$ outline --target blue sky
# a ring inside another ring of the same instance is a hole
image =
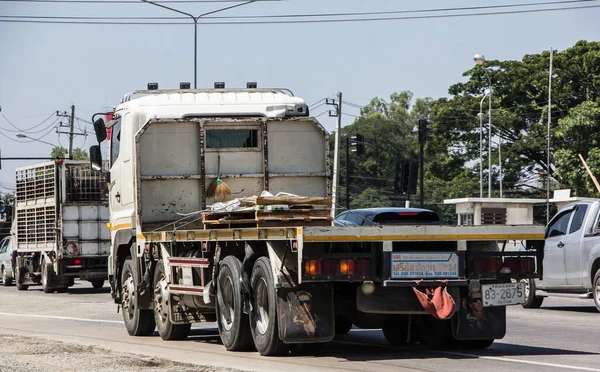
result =
[[[521,59],[523,55],[553,49],[564,50],[579,40],[597,41],[600,36],[600,7],[576,10],[506,15],[369,22],[259,25],[199,25],[198,30],[198,87],[211,87],[214,81],[224,81],[228,87],[243,87],[247,81],[257,81],[260,87],[287,87],[310,104],[341,91],[345,101],[363,105],[376,96],[386,98],[395,91],[410,90],[417,97],[445,97],[449,85],[464,80],[462,73],[472,67],[474,53],[482,53],[489,59]],[[4,116],[19,128],[29,128],[39,123],[56,110],[65,111],[74,103],[77,117],[90,121],[93,113],[115,106],[126,92],[145,88],[148,81],[158,82],[161,88],[176,88],[182,80],[193,82],[193,24],[166,26],[35,24],[1,22],[1,16],[17,15],[62,16],[177,16],[170,12],[148,4],[94,4],[15,2],[0,1],[0,132],[0,150],[3,156],[48,156],[52,146],[37,142],[19,142]],[[542,1],[492,0],[478,1],[436,0],[415,2],[386,0],[287,0],[251,4],[217,14],[221,16],[389,11],[525,3]],[[33,162],[3,161],[0,173],[0,192],[14,184],[14,168]],[[228,5],[223,3],[172,4],[188,13],[199,14]],[[51,131],[42,140],[68,147],[68,138]],[[359,110],[346,106],[343,125],[351,124]],[[93,136],[75,138],[75,146],[87,148],[95,142]],[[336,121],[325,114],[318,118],[329,131],[333,130]],[[542,8],[590,5],[600,5],[600,0],[586,3],[537,7]],[[320,114],[328,108],[321,106],[312,111],[313,116]],[[80,127],[91,131],[92,127],[80,121]],[[53,118],[38,128],[54,122]]]

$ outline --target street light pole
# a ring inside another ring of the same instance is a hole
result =
[[[229,6],[195,16],[189,13],[184,12],[180,10],[175,9],[162,4],[147,0],[140,0],[146,3],[160,7],[177,13],[185,15],[189,17],[193,20],[194,24],[194,89],[197,89],[197,26],[199,18],[212,14],[234,8],[249,4],[254,2],[258,0],[245,1],[246,2]]]
[[[474,60],[477,65],[481,66],[488,81],[489,114],[488,123],[489,127],[488,150],[489,157],[488,162],[489,175],[488,184],[488,198],[491,198],[492,180],[492,167],[491,163],[492,145],[492,86],[490,77],[486,68],[483,66],[485,62],[485,56],[478,54],[474,55]],[[501,159],[501,140],[499,140],[499,169],[500,191],[500,196],[502,199],[502,182]]]
[[[479,116],[480,126],[480,180],[480,198],[483,198],[483,115],[482,108],[483,102],[488,95],[487,91],[482,98],[480,102],[480,111],[478,115]]]

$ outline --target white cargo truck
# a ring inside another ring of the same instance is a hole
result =
[[[159,90],[149,84],[149,89],[126,95],[107,125],[100,119],[94,123],[99,143],[105,140],[109,131],[111,254],[109,260],[109,279],[114,299],[122,311],[125,327],[132,336],[150,335],[156,328],[163,340],[185,339],[193,322],[216,321],[223,344],[229,350],[257,349],[263,356],[284,353],[292,344],[326,342],[354,326],[382,330],[389,343],[400,344],[419,341],[434,347],[455,346],[481,348],[504,336],[506,328],[505,307],[524,301],[524,287],[517,279],[540,277],[543,239],[542,226],[332,226],[328,154],[328,133],[310,113],[303,100],[282,89],[258,89],[250,84],[248,89]],[[528,249],[522,252],[499,252],[497,240],[526,240]],[[233,196],[223,202],[212,197],[211,184],[228,185]],[[420,302],[414,291],[438,297],[445,306]],[[90,149],[92,161],[98,168],[102,162],[99,145]]]
[[[57,160],[16,169],[15,219],[13,223],[13,250],[16,285],[19,290],[25,290],[31,285],[42,285],[44,292],[49,293],[56,291],[63,292],[73,285],[75,277],[90,281],[94,288],[101,288],[107,278],[107,262],[110,245],[110,235],[106,225],[108,221],[107,190],[103,174],[89,168],[89,162],[57,159]]]

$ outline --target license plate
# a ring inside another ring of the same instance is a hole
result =
[[[435,278],[459,278],[458,257],[455,252],[430,252],[426,253],[420,252],[397,252],[391,254],[391,275],[392,279],[412,279]]]
[[[482,298],[484,307],[513,305],[525,303],[525,294],[524,283],[502,283],[500,284],[488,284],[482,285]]]

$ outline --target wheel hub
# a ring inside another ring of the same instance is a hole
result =
[[[269,305],[267,284],[262,277],[257,286],[256,291],[256,310],[257,314],[256,325],[258,331],[262,334],[266,334],[269,324],[269,316],[268,309]]]
[[[135,310],[136,305],[135,300],[135,285],[133,280],[133,276],[129,275],[126,280],[122,287],[123,294],[122,297],[123,311],[127,311],[131,315],[133,315]]]
[[[160,280],[156,284],[154,290],[154,308],[161,322],[166,322],[168,318],[168,313],[169,303],[168,305],[169,297],[169,293],[167,289],[167,284],[166,280],[163,275]]]
[[[229,311],[229,322],[224,315],[221,315],[221,322],[224,328],[228,331],[232,329],[235,320],[234,301],[233,299],[234,287],[230,277],[227,277],[222,280],[221,290],[221,294],[225,308],[220,311]]]

